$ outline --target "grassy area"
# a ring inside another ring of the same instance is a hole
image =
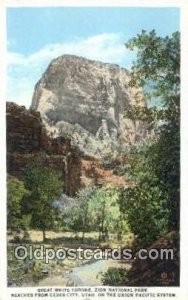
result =
[[[98,233],[96,232],[91,232],[85,233],[84,243],[83,241],[81,232],[76,233],[72,232],[62,232],[46,231],[46,240],[45,244],[55,244],[53,245],[59,244],[63,244],[66,246],[67,243],[74,243],[72,244],[79,243],[100,246],[105,246],[106,244],[112,248],[117,248],[115,247],[122,246],[131,247],[132,244],[134,240],[134,235],[130,233],[130,234],[123,235],[121,240],[117,240],[116,236],[115,234],[111,234],[109,239],[105,242],[99,242],[98,237]],[[43,243],[43,239],[42,232],[40,231],[33,230],[29,230],[28,233],[30,241],[27,242],[32,243]],[[10,232],[7,236],[8,242],[12,242],[15,238],[15,234]],[[24,236],[24,232],[19,232],[21,233],[16,233],[16,236],[19,237],[20,241],[22,240]]]
[[[82,239],[82,233],[80,232],[76,234],[71,232],[60,232],[46,231],[46,240],[44,244],[42,240],[43,236],[41,231],[30,230],[28,233],[29,240],[24,241],[24,232],[14,233],[9,232],[7,236],[8,242],[8,282],[9,286],[32,286],[37,285],[39,281],[48,276],[61,276],[61,278],[68,273],[72,271],[73,268],[81,264],[88,263],[88,261],[80,260],[70,260],[66,258],[62,260],[52,259],[47,266],[44,260],[38,260],[34,259],[30,260],[27,258],[23,260],[17,260],[14,255],[15,246],[21,245],[27,247],[32,245],[34,250],[44,245],[44,249],[49,247],[56,250],[60,247],[67,249],[75,249],[79,247],[84,248],[90,248],[94,249],[99,247],[103,249],[108,248],[126,247],[130,247],[135,237],[131,234],[123,236],[121,240],[119,241],[116,240],[116,236],[111,235],[109,240],[105,242],[99,242],[97,232],[85,233],[84,243]],[[15,237],[17,241],[15,244]],[[67,284],[65,281],[65,285]]]

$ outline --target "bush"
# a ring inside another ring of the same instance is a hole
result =
[[[124,286],[127,281],[128,281],[127,276],[127,271],[124,269],[119,269],[112,267],[110,267],[106,273],[103,273],[101,280],[103,284],[103,285],[118,286]]]

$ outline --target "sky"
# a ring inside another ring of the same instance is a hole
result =
[[[158,35],[163,36],[170,35],[175,31],[179,30],[179,8],[140,8],[118,7],[105,8],[65,7],[20,8],[7,8],[7,65],[7,100],[16,102],[20,105],[24,105],[28,108],[31,104],[33,94],[35,85],[47,68],[52,59],[65,54],[72,54],[104,62],[114,63],[129,69],[136,57],[136,53],[133,53],[125,48],[124,44],[143,29],[149,31],[155,29]]]

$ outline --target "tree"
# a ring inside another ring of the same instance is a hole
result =
[[[97,229],[99,233],[99,239],[105,240],[108,236],[108,234],[109,230],[114,231],[114,229],[118,227],[118,223],[120,219],[120,212],[118,202],[119,193],[118,189],[112,188],[113,187],[103,186],[105,187],[97,188],[90,199],[89,206],[89,210],[91,213],[91,218],[94,224],[95,229]]]
[[[81,222],[82,238],[84,242],[85,233],[87,230],[89,226],[90,218],[89,206],[89,202],[94,192],[94,188],[92,187],[86,187],[86,188],[79,191],[77,197],[78,210],[77,212],[78,218]]]
[[[81,231],[82,233],[82,240],[84,241],[85,237],[85,233],[90,230],[91,224],[91,214],[89,210],[89,203],[93,194],[95,190],[95,187],[89,186],[79,190],[76,196],[74,205],[67,209],[63,211],[64,220],[66,224],[70,229],[75,231],[76,232]]]
[[[131,161],[130,166],[126,171],[126,177],[128,172],[129,179],[132,184],[129,188],[122,189],[122,192],[119,200],[121,212],[125,214],[131,230],[137,238],[137,242],[138,246],[143,247],[149,246],[152,242],[168,231],[169,210],[167,202],[168,198],[168,194],[163,192],[158,183],[158,179],[154,172],[153,165],[153,161],[155,153],[152,148],[156,143],[148,143],[141,146],[132,154],[135,159]]]
[[[80,231],[82,232],[82,236],[83,242],[85,237],[85,233],[92,230],[98,231],[99,235],[99,239],[104,241],[108,236],[109,231],[117,233],[119,240],[123,232],[128,230],[127,222],[124,220],[120,211],[118,202],[119,198],[119,190],[115,188],[108,186],[99,187],[93,186],[89,186],[79,191],[76,196],[74,205],[72,205],[68,208],[63,210],[63,219],[68,228],[77,232]]]
[[[131,165],[130,173],[133,183],[132,189],[124,191],[121,202],[121,209],[124,211],[127,207],[129,221],[134,232],[144,239],[140,230],[140,227],[146,226],[146,219],[150,220],[150,232],[155,231],[155,234],[151,237],[150,241],[163,234],[165,230],[174,230],[179,228],[179,166],[180,138],[179,129],[180,107],[180,76],[179,72],[180,64],[180,52],[179,33],[177,32],[170,37],[158,37],[154,30],[148,33],[143,30],[141,34],[130,40],[125,46],[132,50],[137,48],[137,59],[132,68],[130,85],[142,87],[144,91],[145,98],[150,104],[154,102],[157,103],[156,107],[139,112],[139,116],[144,118],[155,126],[155,136],[147,142],[145,146],[137,149],[137,156]],[[158,218],[158,222],[153,223],[150,216]],[[133,205],[136,205],[135,214],[133,211]],[[138,112],[133,117],[138,118]],[[133,225],[133,219],[137,220]]]
[[[46,238],[45,233],[46,229],[52,228],[56,216],[57,208],[53,205],[55,200],[59,198],[62,192],[63,186],[62,180],[61,180],[59,175],[49,168],[32,164],[27,167],[26,172],[25,181],[27,189],[30,191],[30,195],[26,198],[23,206],[23,210],[32,214],[31,221],[31,226],[37,229],[41,229],[43,233],[43,240],[45,241]]]
[[[21,210],[22,206],[22,203],[24,196],[29,195],[28,191],[25,187],[23,182],[12,176],[8,175],[7,180],[7,224],[8,228],[14,229],[14,230],[22,227],[23,223]]]

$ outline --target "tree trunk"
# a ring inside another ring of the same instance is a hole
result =
[[[42,232],[43,234],[43,242],[45,242],[46,238],[46,233],[44,228]]]
[[[84,243],[85,235],[85,229],[83,229],[82,234],[82,240]]]
[[[102,210],[101,223],[101,229],[102,237],[102,241],[105,241],[105,236],[104,227],[105,213],[105,202],[103,202]]]
[[[101,232],[99,227],[98,235],[98,239],[100,242],[101,238]]]

